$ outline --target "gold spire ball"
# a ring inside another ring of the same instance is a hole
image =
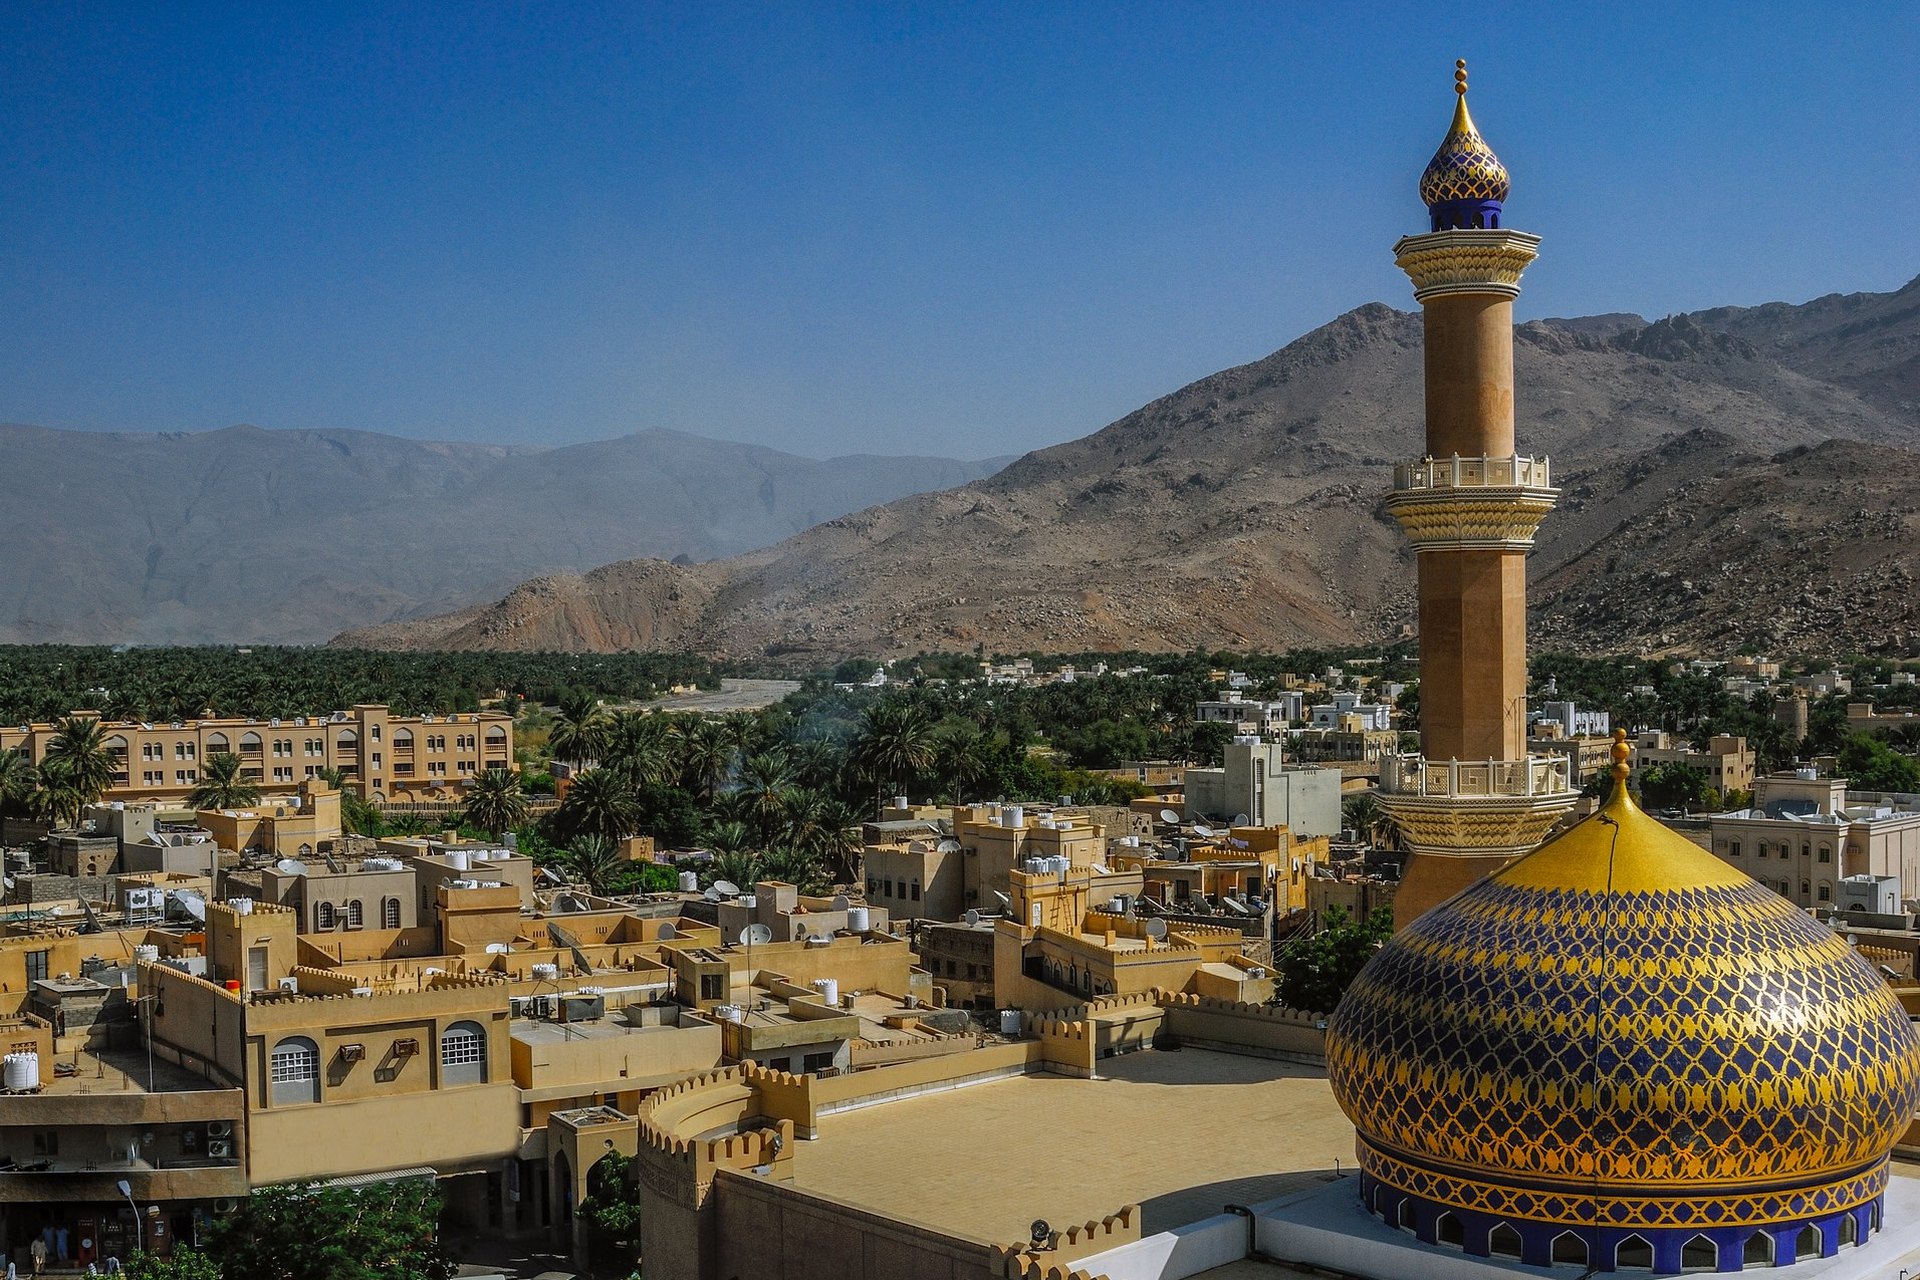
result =
[[[1459,201],[1506,201],[1510,190],[1510,174],[1477,130],[1466,105],[1467,75],[1465,60],[1458,60],[1455,74],[1456,108],[1450,129],[1420,179],[1420,197],[1429,207]]]

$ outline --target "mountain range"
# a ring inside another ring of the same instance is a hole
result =
[[[1415,566],[1382,504],[1392,464],[1422,451],[1422,327],[1419,315],[1369,303],[1261,359],[1199,380],[1083,438],[1031,453],[989,476],[832,516],[771,546],[690,566],[653,557],[530,579],[490,602],[446,614],[348,631],[337,642],[371,646],[588,650],[645,647],[807,660],[985,646],[989,651],[1280,647],[1304,643],[1356,643],[1411,632]],[[1535,643],[1593,651],[1723,649],[1747,642],[1775,648],[1915,648],[1920,632],[1911,602],[1920,488],[1920,279],[1899,290],[1644,319],[1623,314],[1526,322],[1514,331],[1521,450],[1551,456],[1563,503],[1544,525],[1530,562]]]
[[[0,510],[5,513],[9,554],[0,558],[0,642],[318,642],[347,627],[457,608],[497,595],[529,576],[584,569],[624,556],[702,561],[765,546],[829,518],[918,491],[950,487],[983,476],[1004,462],[862,455],[821,460],[664,430],[557,448],[430,442],[349,430],[265,430],[245,425],[198,433],[102,433],[0,425]]]

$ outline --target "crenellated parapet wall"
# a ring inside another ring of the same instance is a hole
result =
[[[1140,1206],[1132,1203],[1103,1218],[1074,1224],[1055,1230],[1048,1241],[1038,1244],[1031,1241],[990,1246],[989,1254],[990,1274],[1010,1280],[1103,1280],[1071,1265],[1077,1260],[1140,1240]]]
[[[1251,1003],[1170,992],[1162,998],[1166,1032],[1184,1044],[1225,1052],[1312,1064],[1325,1062],[1324,1017],[1274,1004]]]

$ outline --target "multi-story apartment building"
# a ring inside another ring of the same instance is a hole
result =
[[[1658,729],[1641,732],[1634,749],[1632,767],[1637,778],[1655,764],[1675,763],[1698,769],[1706,775],[1709,784],[1723,794],[1732,791],[1751,791],[1754,785],[1757,755],[1742,736],[1714,735],[1705,750],[1696,750],[1687,742]]]
[[[1841,878],[1861,875],[1898,877],[1902,902],[1920,899],[1920,795],[1850,792],[1845,778],[1817,776],[1812,768],[1758,778],[1752,808],[1715,815],[1711,821],[1712,850],[1802,907],[1832,908]]]
[[[376,803],[417,799],[454,788],[479,771],[513,767],[512,717],[504,712],[452,713],[443,715],[395,716],[383,704],[362,704],[326,715],[270,719],[211,718],[164,723],[110,720],[102,724],[104,740],[118,767],[105,799],[179,805],[199,783],[206,759],[227,752],[240,758],[243,776],[263,789],[290,788],[333,767]],[[13,750],[40,764],[59,729],[56,723],[0,727],[0,750]]]

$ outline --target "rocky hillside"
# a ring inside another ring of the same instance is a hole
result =
[[[690,568],[638,561],[525,584],[491,606],[430,620],[348,633],[340,641],[372,645],[584,649],[638,645],[813,658],[945,648],[1033,649],[1248,647],[1363,640],[1402,632],[1412,623],[1412,562],[1381,506],[1391,461],[1418,453],[1421,433],[1420,318],[1375,303],[1345,315],[1263,360],[1202,379],[1082,439],[1027,455],[989,478],[832,518],[766,550]],[[1527,323],[1516,330],[1522,448],[1552,456],[1567,499],[1545,528],[1533,562],[1538,630],[1552,643],[1605,650],[1744,638],[1783,644],[1809,627],[1843,625],[1821,602],[1864,592],[1838,634],[1869,644],[1904,635],[1898,576],[1912,550],[1920,419],[1913,378],[1920,341],[1920,280],[1895,293],[1677,316],[1653,323],[1625,315]]]
[[[551,450],[437,443],[352,431],[269,431],[244,426],[203,433],[88,433],[0,425],[0,510],[6,513],[8,555],[0,556],[0,642],[321,641],[344,626],[433,612],[489,599],[532,574],[585,569],[623,555],[706,560],[770,544],[827,518],[924,489],[944,488],[988,474],[995,464],[924,458],[856,456],[822,461],[664,430]]]

